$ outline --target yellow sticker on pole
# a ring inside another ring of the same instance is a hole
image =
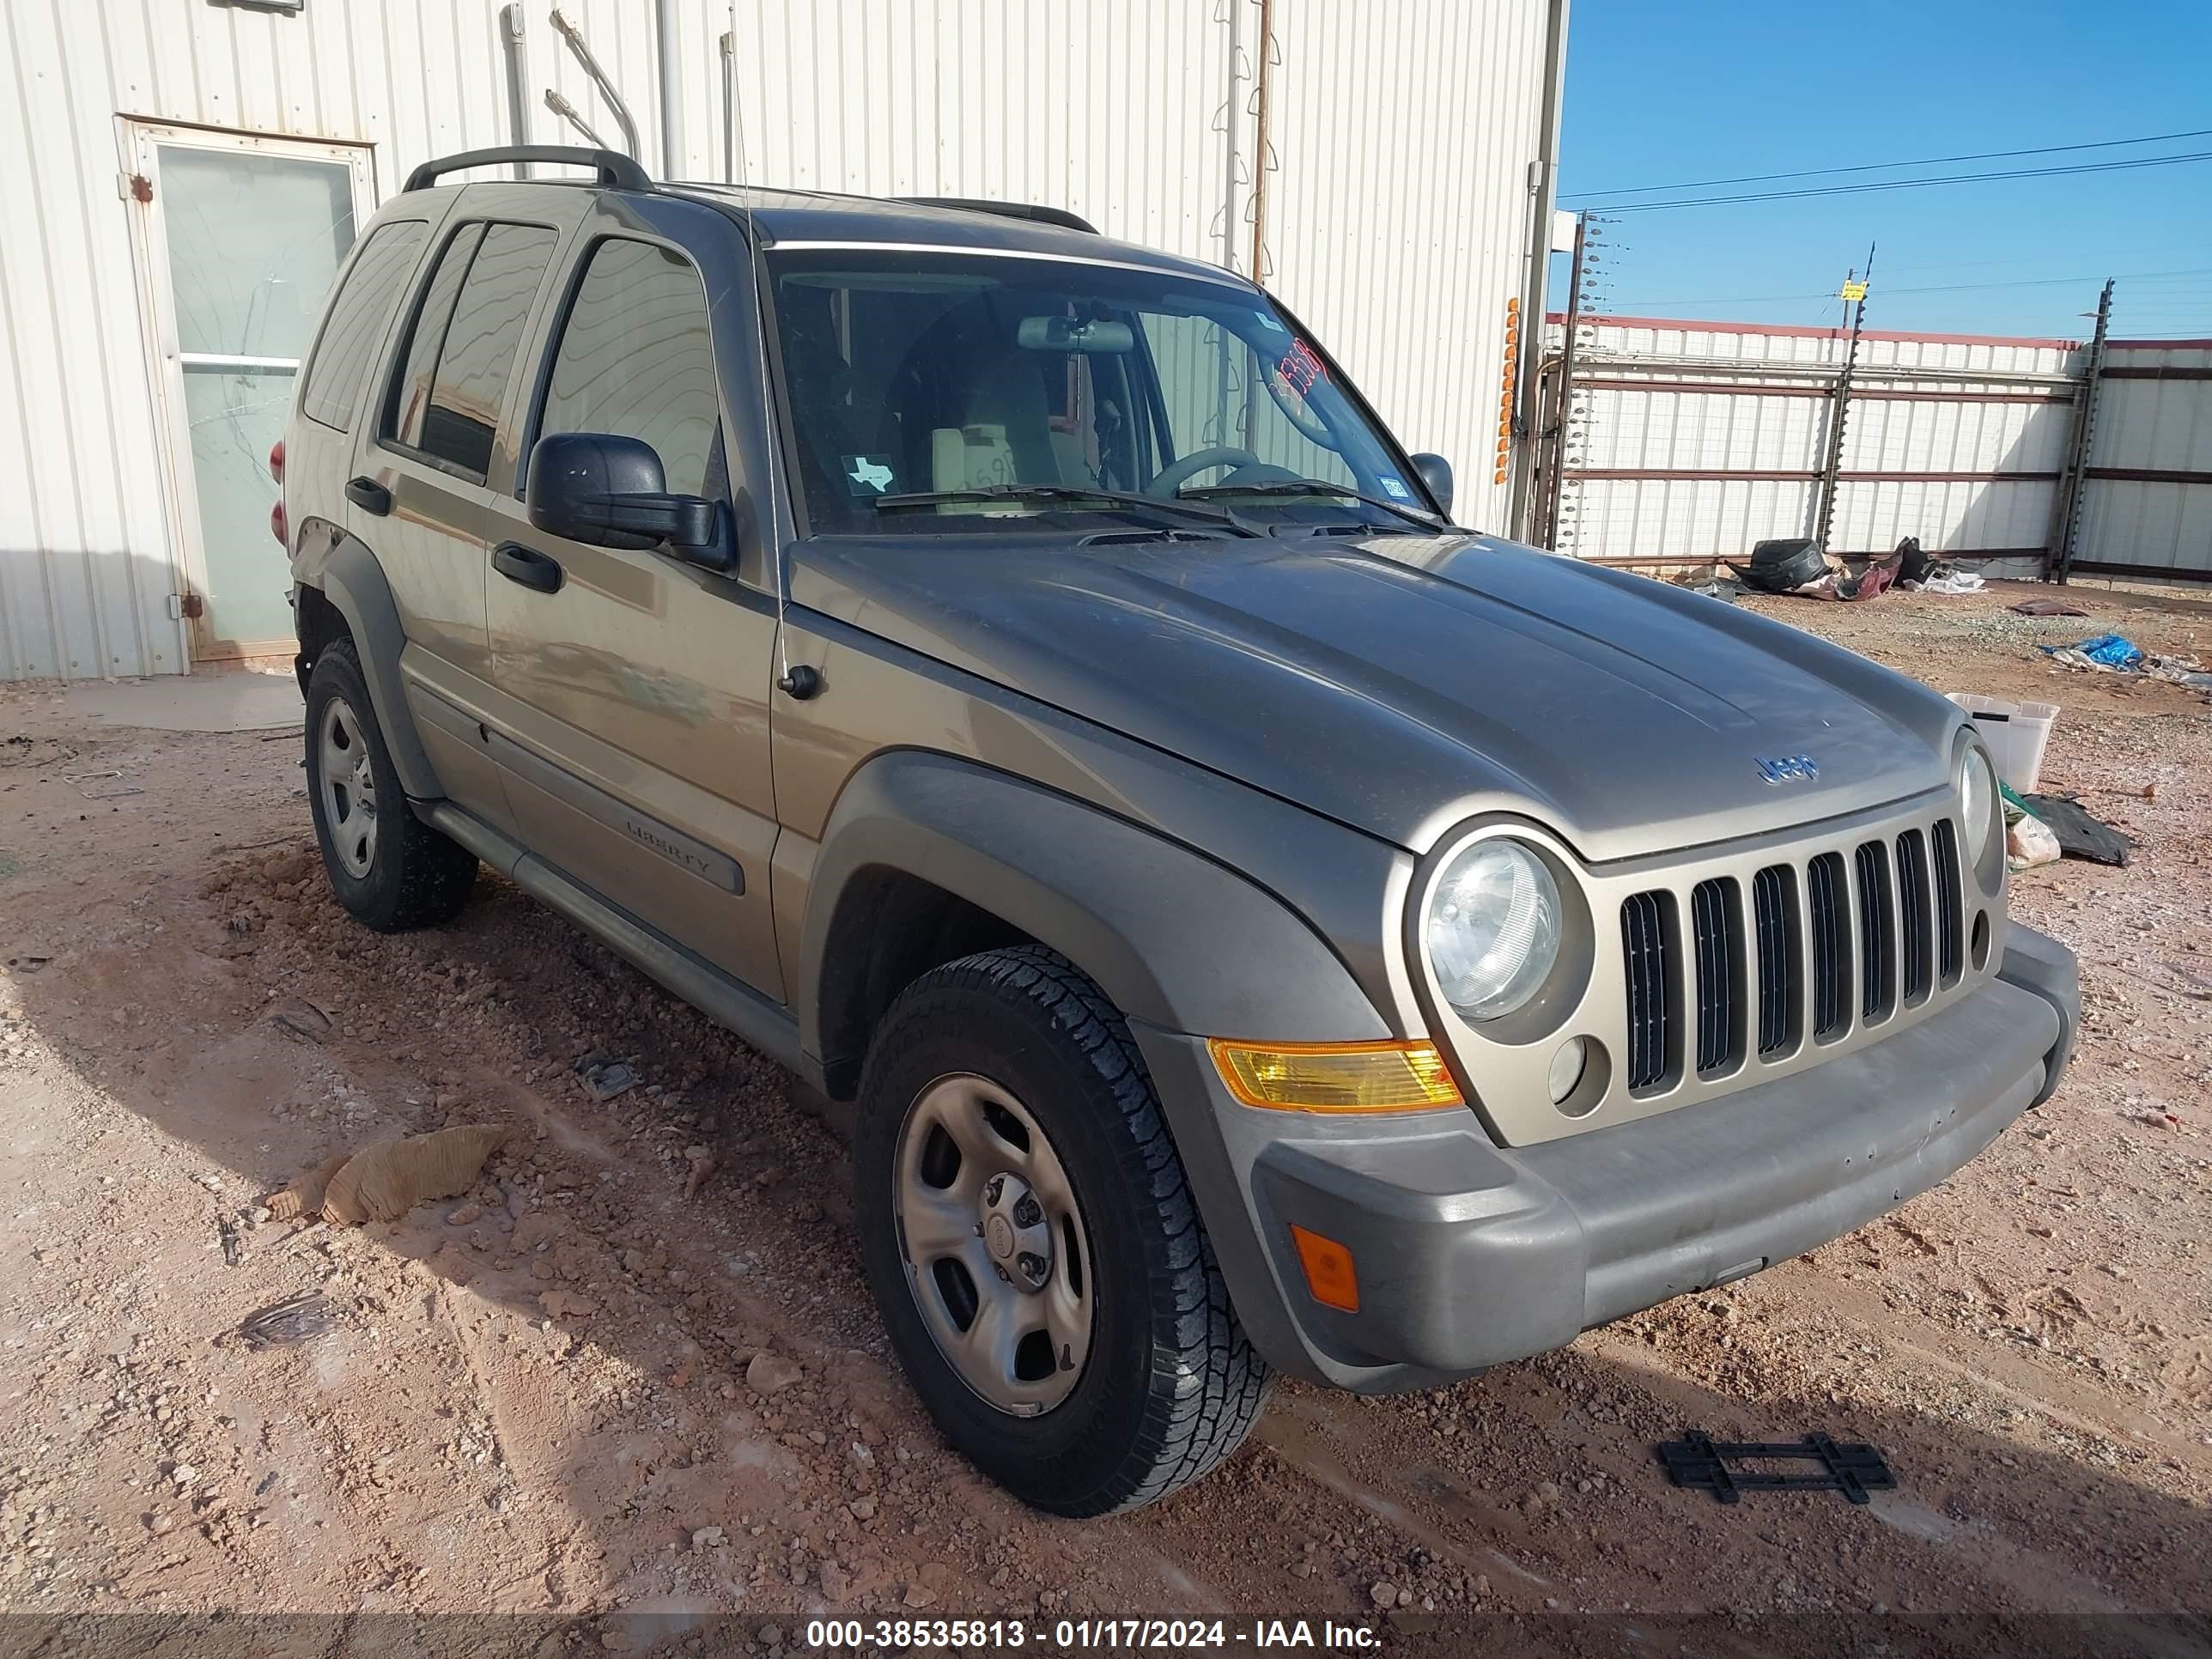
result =
[[[1841,298],[1847,301],[1856,301],[1864,300],[1868,291],[1868,283],[1863,281],[1847,281],[1842,285]]]

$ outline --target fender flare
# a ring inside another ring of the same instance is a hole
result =
[[[372,550],[349,534],[337,540],[322,568],[319,585],[327,599],[342,614],[355,642],[377,721],[406,795],[419,801],[442,799],[446,793],[416,732],[399,666],[407,636],[386,577]]]
[[[1269,892],[1220,864],[1095,806],[969,763],[927,751],[900,750],[870,761],[848,782],[830,818],[809,884],[799,978],[802,1048],[823,1056],[824,976],[832,926],[849,883],[871,869],[892,869],[927,881],[987,911],[1069,958],[1096,981],[1127,1018],[1166,1030],[1264,1041],[1382,1040],[1392,1033],[1335,953],[1304,921]]]

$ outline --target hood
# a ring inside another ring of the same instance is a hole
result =
[[[1069,544],[1010,534],[1002,541],[825,540],[794,548],[793,600],[1418,853],[1475,813],[1515,811],[1547,823],[1593,862],[1782,830],[1944,786],[1957,708],[1912,681],[1793,628],[1650,580],[1482,537]],[[1760,763],[1804,757],[1817,774],[1794,766],[1770,782]]]

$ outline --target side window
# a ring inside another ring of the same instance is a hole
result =
[[[418,446],[425,453],[451,463],[481,479],[488,469],[498,420],[533,298],[558,242],[556,232],[537,227],[495,224],[487,227],[454,305],[422,417]]]
[[[382,339],[403,295],[428,234],[428,226],[420,221],[398,221],[379,227],[368,237],[328,307],[323,327],[303,379],[300,405],[306,417],[340,430],[349,430],[359,404],[369,361]]]
[[[464,275],[484,232],[483,224],[464,225],[447,243],[427,283],[394,383],[380,435],[419,449],[434,374]]]
[[[657,245],[613,238],[593,248],[554,349],[538,434],[595,431],[638,438],[652,445],[661,459],[670,492],[705,495],[719,426],[720,410],[705,290],[697,270],[684,258]]]

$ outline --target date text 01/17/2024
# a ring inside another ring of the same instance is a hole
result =
[[[1019,1650],[1034,1645],[1048,1652],[1171,1650],[1232,1648],[1374,1650],[1383,1645],[1382,1632],[1360,1624],[1300,1619],[1254,1620],[1248,1626],[1221,1620],[1065,1619],[1033,1627],[1020,1620],[823,1620],[809,1621],[805,1629],[805,1644],[812,1650],[836,1653],[914,1650],[998,1648]]]

